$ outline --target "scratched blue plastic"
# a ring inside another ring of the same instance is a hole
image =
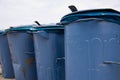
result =
[[[12,56],[13,63],[15,74],[15,76],[16,80],[37,80],[37,72],[36,68],[35,55],[34,51],[33,38],[32,34],[26,32],[29,31],[31,29],[32,25],[31,26],[31,27],[26,30],[26,26],[18,27],[18,29],[16,28],[12,28],[11,30],[11,27],[9,31],[8,29],[7,35],[10,49]]]
[[[44,28],[44,30],[41,30],[41,27],[37,27],[36,29],[38,30],[33,34],[34,36],[34,43],[36,58],[37,68],[38,80],[65,80],[65,71],[64,56],[64,30],[63,26],[56,26],[58,25],[54,26],[54,25],[52,26],[43,26]]]
[[[0,31],[0,60],[1,58],[0,62],[1,60],[2,70],[2,76],[5,78],[14,78],[14,70],[13,69],[11,56],[9,48],[6,34],[3,35],[4,31]]]
[[[65,26],[65,50],[66,76],[66,80],[120,80],[120,65],[118,64],[116,64],[120,62],[120,30],[119,19],[120,21],[119,13],[117,13],[117,18],[118,16],[117,20],[116,17],[112,16],[111,17],[115,21],[109,21],[110,17],[108,19],[94,17],[94,19],[87,17],[83,16],[85,17],[81,19],[79,19],[79,17],[71,22],[68,18],[64,19],[61,20],[61,23],[65,21],[68,21],[66,25]],[[103,63],[107,61],[111,62],[113,63]],[[75,16],[76,14],[75,15],[74,13],[69,16],[73,15]],[[101,14],[96,14],[99,16],[101,16]],[[78,13],[78,15],[81,15],[81,13]],[[107,15],[108,14],[109,16],[109,13],[105,14]],[[114,15],[112,12],[111,15]],[[89,11],[88,13],[85,14],[89,14]],[[102,11],[99,12],[102,13]],[[68,16],[70,15],[66,15]]]

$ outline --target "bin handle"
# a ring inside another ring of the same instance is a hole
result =
[[[33,21],[39,26],[41,26],[41,24],[37,21]]]
[[[34,52],[23,52],[26,54],[30,54],[31,55],[32,54],[33,56]]]
[[[1,35],[0,33],[0,36],[2,36],[6,34],[4,31]]]
[[[41,36],[46,39],[49,39],[49,34],[48,33],[44,31],[40,31],[39,34]]]
[[[63,58],[58,58],[56,59],[56,63],[58,63],[58,61],[64,60],[65,62],[65,57],[61,57]]]
[[[104,61],[104,64],[115,64],[120,65],[120,62],[108,61]]]
[[[39,35],[46,39],[48,39],[49,38],[49,34],[47,32],[43,31],[38,31],[30,32],[32,31],[27,31],[28,34],[41,34]]]
[[[38,31],[25,31],[29,34],[38,33]]]
[[[76,7],[73,5],[69,5],[71,6],[68,6],[71,11],[74,12],[78,11]]]

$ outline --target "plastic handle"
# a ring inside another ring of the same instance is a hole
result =
[[[58,58],[56,59],[56,63],[58,63],[58,61],[65,61],[65,57],[61,57],[63,58]]]
[[[33,31],[33,32],[31,31],[27,31],[28,34],[38,34],[44,38],[47,39],[49,39],[49,34],[47,32],[43,31]]]
[[[104,61],[104,64],[115,64],[120,65],[120,62],[108,61]]]
[[[41,24],[37,21],[33,21],[39,26],[41,26]]]
[[[3,33],[1,33],[0,36],[2,36],[6,34],[5,32]]]
[[[38,31],[25,31],[29,34],[34,34],[38,33]]]
[[[40,31],[39,34],[40,36],[46,39],[49,39],[49,34],[48,33],[44,31]]]
[[[73,12],[78,11],[76,7],[73,5],[69,5],[71,6],[68,6],[71,11]]]
[[[34,52],[23,52],[26,54],[30,54],[31,55],[32,54],[33,56]]]

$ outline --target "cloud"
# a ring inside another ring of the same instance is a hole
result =
[[[45,24],[58,22],[62,16],[71,12],[67,7],[70,5],[76,5],[79,10],[89,9],[98,8],[113,8],[117,10],[120,10],[119,4],[120,6],[119,0],[109,0],[111,1],[105,0],[0,0],[0,29],[8,28],[10,26],[14,26],[28,24],[32,24],[34,20],[38,20],[41,23]]]

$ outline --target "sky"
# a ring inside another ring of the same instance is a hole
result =
[[[55,23],[59,22],[62,17],[67,14],[71,12],[68,7],[70,5],[75,5],[78,9],[79,10],[93,9],[104,8],[112,8],[116,10],[120,11],[120,1],[118,0],[0,0],[0,29],[6,29],[10,27],[18,26],[23,25],[27,25],[34,24],[34,21],[38,20],[40,24],[46,24]]]

